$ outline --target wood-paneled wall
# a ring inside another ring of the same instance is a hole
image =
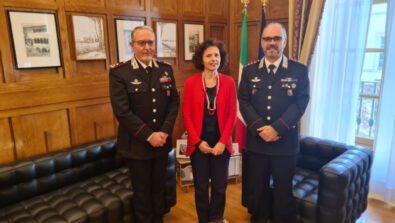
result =
[[[229,74],[237,80],[238,72],[242,4],[237,0],[120,0],[1,0],[0,6],[0,163],[5,163],[52,151],[59,150],[72,146],[116,135],[117,122],[113,115],[108,94],[108,71],[111,64],[117,63],[117,53],[115,27],[114,19],[143,19],[147,25],[151,25],[156,21],[168,21],[177,23],[177,58],[162,58],[173,65],[178,89],[182,98],[184,81],[190,76],[198,72],[190,61],[184,61],[184,24],[189,23],[204,24],[205,39],[214,38],[225,41],[230,55],[230,63],[222,72]],[[9,24],[8,10],[56,13],[57,25],[62,64],[60,68],[17,69]],[[72,15],[101,16],[104,22],[106,59],[85,61],[76,60],[72,20]],[[248,10],[249,60],[256,60],[259,44],[261,9],[260,0],[251,0]],[[267,12],[268,21],[279,21],[287,25],[288,9],[288,1],[278,0],[270,3]],[[173,135],[173,139],[179,138],[184,129],[180,108]]]

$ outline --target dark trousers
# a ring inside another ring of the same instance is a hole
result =
[[[125,159],[125,162],[129,169],[132,185],[134,191],[133,202],[136,223],[159,223],[163,222],[162,217],[166,213],[165,194],[166,172],[168,156],[166,154],[156,158],[148,160]]]
[[[195,202],[199,223],[205,223],[216,220],[222,219],[225,207],[225,201],[227,182],[230,155],[226,148],[222,155],[217,156],[202,153],[197,147],[191,156],[191,161],[194,180],[195,192]],[[211,195],[209,200],[209,179],[211,179]]]
[[[249,175],[251,184],[249,187],[252,191],[248,199],[251,203],[251,210],[252,214],[251,221],[253,223],[265,223],[267,219],[273,215],[273,217],[276,223],[296,223],[296,206],[292,191],[292,183],[296,165],[296,156],[274,156],[251,153],[249,155]],[[272,194],[270,187],[270,177],[272,177],[274,186]]]

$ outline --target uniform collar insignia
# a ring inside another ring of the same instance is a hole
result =
[[[139,66],[137,61],[134,55],[132,55],[131,60],[131,66],[132,66],[134,70],[139,69]]]
[[[258,69],[262,69],[264,65],[264,56],[260,61]]]
[[[288,58],[285,56],[283,56],[282,66],[285,70],[288,69]]]
[[[129,82],[133,85],[139,85],[143,82],[136,80],[138,79],[135,79],[131,82]]]
[[[255,79],[251,79],[252,82],[260,82],[262,80],[257,77],[253,78]]]
[[[154,67],[159,68],[158,64],[155,59],[152,59],[153,68]]]

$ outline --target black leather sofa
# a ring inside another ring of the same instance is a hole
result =
[[[367,208],[369,185],[370,174],[373,157],[372,150],[365,148],[352,146],[328,140],[322,140],[318,138],[302,136],[300,142],[300,153],[298,154],[297,167],[293,182],[293,193],[296,200],[297,210],[297,218],[299,223],[348,223],[355,222]],[[248,208],[248,198],[249,192],[245,182],[249,181],[247,172],[246,165],[243,165],[243,180],[242,205]],[[243,154],[243,162],[247,162],[249,154]]]
[[[115,139],[108,139],[102,141],[40,156],[0,166],[0,223],[78,223],[82,222],[99,223],[109,222],[113,223],[134,222],[133,209],[131,201],[133,194],[133,186],[129,179],[128,170],[123,164],[121,159],[116,153]],[[166,200],[168,211],[176,202],[175,153],[173,149],[169,154],[169,160],[167,170]]]

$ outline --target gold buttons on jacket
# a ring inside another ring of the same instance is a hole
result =
[[[152,88],[152,92],[155,92],[155,88]]]
[[[269,100],[273,99],[272,98],[272,96],[270,95],[266,98]]]
[[[156,113],[158,111],[155,109],[153,109],[153,113]]]
[[[267,116],[267,120],[271,120],[271,117],[269,116]]]
[[[155,103],[156,101],[155,97],[154,99],[153,97],[152,102]]]
[[[156,123],[156,119],[153,119],[153,123]]]
[[[270,84],[268,87],[269,90],[273,88],[272,87]]]
[[[271,106],[269,104],[267,107],[267,110],[270,110],[271,108]]]

